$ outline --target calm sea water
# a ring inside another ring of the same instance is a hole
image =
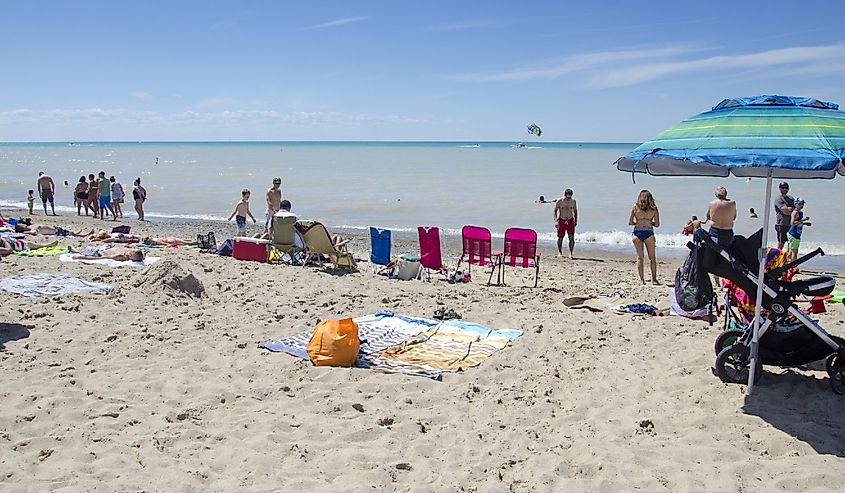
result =
[[[655,195],[663,221],[656,240],[669,254],[682,255],[687,239],[679,231],[692,214],[703,217],[716,185],[725,185],[741,209],[735,230],[739,233],[752,233],[762,222],[765,182],[761,180],[637,176],[634,184],[631,175],[617,171],[612,163],[637,144],[527,143],[528,148],[515,149],[505,142],[243,142],[185,143],[0,143],[0,206],[23,206],[27,189],[34,188],[38,170],[51,174],[59,187],[58,204],[65,210],[72,209],[72,188],[81,175],[103,171],[118,178],[129,192],[134,177],[141,177],[149,196],[146,205],[150,217],[226,219],[244,187],[252,190],[251,210],[256,217],[263,218],[264,194],[274,176],[283,178],[283,193],[300,217],[318,219],[333,227],[362,228],[372,225],[413,232],[418,225],[438,225],[448,233],[457,234],[463,224],[487,225],[499,237],[509,225],[535,228],[546,242],[554,241],[552,206],[534,203],[541,194],[548,198],[561,197],[563,188],[574,188],[580,215],[577,238],[582,247],[630,249],[629,211],[640,189],[647,188]],[[845,207],[841,199],[844,180],[792,181],[792,194],[806,199],[805,212],[813,218],[802,247],[822,246],[828,254],[845,256],[845,230],[840,223]],[[761,219],[748,219],[748,207],[754,207]],[[61,186],[66,179],[71,187]]]

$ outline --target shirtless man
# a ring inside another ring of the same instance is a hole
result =
[[[280,210],[280,205],[282,196],[281,185],[281,178],[273,178],[272,186],[268,190],[266,196],[267,208],[265,212],[265,232],[268,232],[273,215]]]
[[[121,246],[115,246],[104,249],[90,246],[79,250],[68,247],[69,252],[76,254],[71,257],[77,260],[85,260],[108,259],[119,261],[143,261],[145,257],[144,252],[140,249]]]
[[[47,215],[47,209],[46,205],[49,200],[53,215],[56,216],[54,204],[54,199],[55,185],[53,179],[42,171],[38,173],[37,185],[38,191],[42,201],[45,215]]]
[[[735,201],[728,199],[726,187],[718,186],[715,190],[715,197],[709,204],[706,218],[711,224],[710,231],[710,235],[713,240],[719,244],[725,246],[730,246],[734,238],[733,228],[737,213],[736,205]]]
[[[557,231],[557,242],[558,256],[563,256],[562,249],[562,244],[564,236],[568,234],[569,240],[569,258],[573,258],[573,253],[575,240],[574,234],[578,219],[578,214],[576,201],[572,198],[573,190],[567,188],[564,193],[564,197],[556,201],[554,211],[555,226]]]

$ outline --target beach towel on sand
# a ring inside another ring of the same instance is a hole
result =
[[[96,264],[105,265],[111,267],[123,266],[146,267],[159,260],[159,257],[147,257],[142,261],[119,261],[111,259],[88,259],[84,260],[80,259],[74,259],[70,253],[60,255],[59,260],[63,262],[80,262],[90,264]]]
[[[389,347],[403,342],[413,335],[419,334],[431,328],[432,324],[426,319],[419,319],[411,317],[396,316],[389,312],[378,312],[374,314],[352,319],[358,326],[361,343],[355,366],[367,368],[371,365],[370,359],[372,355]],[[299,358],[309,359],[306,349],[312,334],[308,332],[299,334],[260,345],[259,347],[275,352],[283,352]]]
[[[389,312],[378,313],[353,319],[358,325],[361,345],[355,366],[385,371],[439,378],[442,373],[459,371],[479,364],[491,354],[504,347],[523,332],[516,330],[495,330],[485,326],[460,320],[441,321],[393,314]],[[271,351],[282,352],[308,360],[306,349],[311,333],[303,333],[259,346]]]
[[[511,342],[523,333],[518,330],[497,330],[477,324],[460,320],[447,320],[423,334],[412,337],[402,344],[388,348],[377,355],[374,359],[374,367],[382,370],[430,376],[437,376],[445,372],[458,372],[480,364],[495,352],[505,348]]]
[[[0,289],[25,296],[32,297],[58,296],[83,292],[89,292],[97,294],[108,294],[114,289],[110,286],[105,284],[90,282],[65,274],[37,273],[33,274],[24,274],[0,279]]]
[[[23,256],[38,257],[61,255],[69,252],[68,251],[67,247],[59,246],[50,246],[52,247],[38,248],[40,249],[17,251],[13,252],[14,254]]]

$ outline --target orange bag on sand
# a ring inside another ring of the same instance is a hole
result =
[[[334,366],[349,367],[353,366],[358,354],[360,343],[357,324],[350,318],[331,320],[318,320],[306,350],[314,366]]]

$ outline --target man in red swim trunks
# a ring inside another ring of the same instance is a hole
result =
[[[569,258],[573,258],[573,252],[575,240],[574,234],[578,219],[578,214],[576,201],[572,197],[573,193],[573,189],[566,189],[564,193],[564,197],[559,199],[555,203],[554,216],[558,239],[557,240],[558,256],[563,256],[562,249],[563,236],[568,235],[569,241]]]

